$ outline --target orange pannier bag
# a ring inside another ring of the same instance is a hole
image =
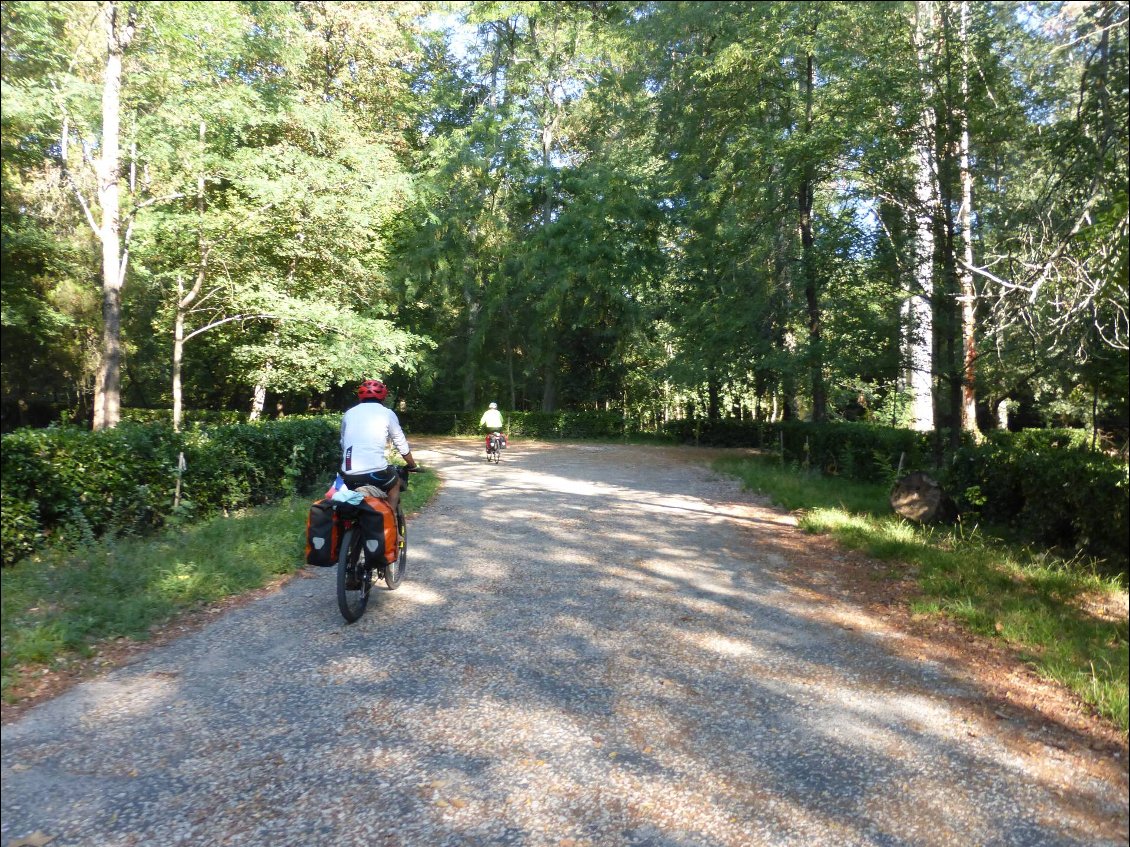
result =
[[[391,563],[398,558],[397,530],[395,514],[385,499],[366,496],[361,504],[356,507],[366,551],[366,557]]]

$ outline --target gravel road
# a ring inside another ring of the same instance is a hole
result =
[[[413,443],[416,456],[444,479],[441,495],[410,523],[410,575],[399,592],[375,592],[365,618],[346,627],[336,607],[332,569],[318,570],[96,680],[79,685],[2,729],[3,842],[63,845],[398,845],[545,845],[549,847],[734,847],[752,845],[1126,845],[1127,782],[1097,776],[1061,749],[1015,745],[1007,723],[965,708],[979,693],[943,662],[910,659],[896,648],[899,634],[843,621],[859,611],[774,578],[783,561],[759,542],[783,527],[733,483],[665,448],[513,442],[499,466],[487,466],[475,442],[436,438]]]

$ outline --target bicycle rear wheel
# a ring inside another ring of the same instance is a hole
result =
[[[354,526],[346,531],[341,540],[337,569],[337,598],[340,611],[347,622],[352,623],[358,620],[364,614],[368,601],[372,583],[372,569],[367,566],[364,549],[362,534],[359,527]]]
[[[398,508],[396,518],[397,522],[398,556],[391,564],[386,564],[384,568],[384,579],[389,590],[396,590],[400,585],[406,573],[407,565],[407,549],[406,522],[403,514]]]

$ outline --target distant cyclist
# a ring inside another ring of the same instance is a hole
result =
[[[370,379],[364,381],[358,388],[359,403],[344,413],[341,425],[341,446],[343,451],[341,472],[346,485],[352,490],[364,485],[374,485],[387,493],[389,505],[395,513],[400,495],[400,480],[396,470],[388,465],[386,454],[387,445],[390,440],[404,458],[410,470],[417,467],[396,414],[382,404],[388,394],[387,388],[380,380]]]
[[[491,402],[486,410],[483,414],[480,420],[480,426],[488,429],[485,439],[486,451],[490,453],[490,437],[492,432],[501,432],[503,425],[503,418],[501,413],[498,409],[497,403]]]

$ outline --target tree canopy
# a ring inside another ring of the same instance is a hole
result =
[[[251,415],[342,406],[360,378],[384,378],[398,402],[429,410],[469,410],[496,399],[505,409],[613,409],[645,428],[673,418],[856,419],[942,430],[1071,423],[1125,432],[1128,406],[1128,11],[1122,2],[467,2],[4,2],[2,5],[3,406],[5,427],[66,414],[112,427],[121,407],[238,409]]]

